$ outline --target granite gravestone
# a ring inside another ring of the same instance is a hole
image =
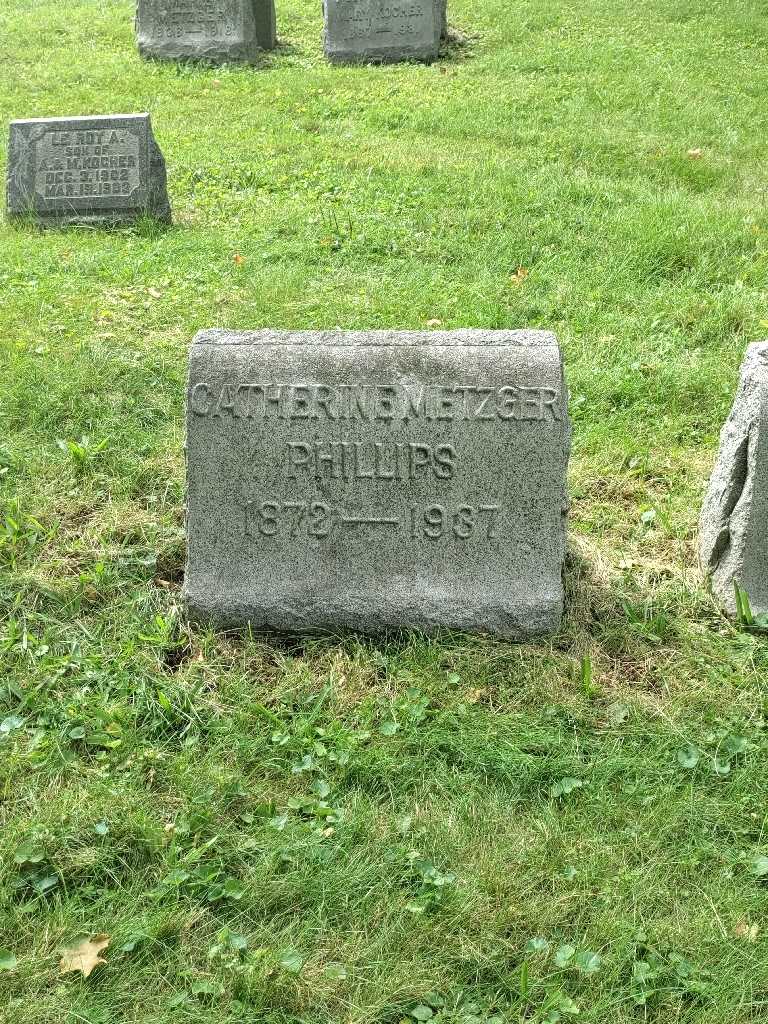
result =
[[[563,608],[562,571],[565,551],[566,473],[570,443],[567,395],[556,337],[541,331],[365,332],[230,332],[214,330],[198,334],[191,348],[187,403],[187,565],[184,596],[190,616],[222,626],[314,630],[454,627],[517,639],[556,630]]]
[[[732,409],[721,433],[719,452],[704,502],[700,521],[699,550],[702,567],[711,580],[713,591],[725,609],[733,614],[737,610],[736,585],[747,594],[754,613],[768,613],[768,341],[750,345],[741,369],[739,386]]]
[[[167,194],[165,163],[153,135],[149,114],[17,120],[11,123],[7,179],[7,204],[10,217],[30,216],[41,223],[125,224],[147,215],[164,222],[170,222],[171,212]]]
[[[143,56],[161,59],[185,59],[200,60],[212,63],[233,62],[254,62],[261,51],[274,49],[277,42],[274,0],[138,0],[136,26],[139,51]]]
[[[324,0],[324,45],[327,58],[333,63],[388,63],[407,60],[432,61],[438,58],[442,24],[441,0]]]

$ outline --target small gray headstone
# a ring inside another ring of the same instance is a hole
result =
[[[7,179],[7,208],[10,217],[30,216],[41,223],[126,224],[146,215],[170,223],[171,212],[167,194],[165,162],[154,138],[149,114],[118,115],[20,120],[11,122]]]
[[[441,0],[324,0],[325,27],[324,34],[325,54],[333,63],[387,63],[411,60],[430,62],[438,58],[442,24]]]
[[[274,0],[138,0],[136,26],[139,51],[143,56],[160,59],[205,61],[211,63],[238,62],[254,62],[261,51],[274,49],[277,42]]]
[[[736,612],[735,583],[748,595],[753,612],[768,613],[768,342],[750,344],[740,372],[740,380],[733,407],[721,433],[719,452],[704,502],[700,521],[699,550],[702,567],[711,580],[713,590],[724,608],[731,613]]]
[[[184,597],[191,617],[226,627],[376,631],[409,626],[432,630],[441,627],[488,632],[515,639],[556,630],[562,615],[567,469],[570,439],[566,389],[556,337],[542,331],[360,332],[230,332],[214,330],[200,333],[192,343],[187,400],[187,566]]]

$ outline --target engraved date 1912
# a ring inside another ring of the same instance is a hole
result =
[[[338,532],[367,530],[399,532],[404,528],[409,539],[437,541],[443,538],[452,538],[458,541],[491,540],[498,536],[501,507],[493,504],[448,506],[440,504],[412,504],[399,515],[395,512],[378,515],[357,514],[319,500],[307,501],[252,500],[245,505],[245,534],[252,539],[276,537],[293,538],[304,536],[317,539],[327,538]]]

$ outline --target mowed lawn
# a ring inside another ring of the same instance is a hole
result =
[[[768,334],[768,8],[755,0],[546,0],[451,0],[451,21],[462,37],[434,67],[332,68],[322,59],[320,0],[277,0],[281,49],[256,68],[203,68],[142,63],[134,51],[131,0],[4,0],[0,9],[0,119],[149,110],[168,163],[173,229],[43,231],[0,222],[0,1021],[4,1024],[224,1024],[508,1024],[557,1021],[743,1024],[768,1020],[768,638],[722,619],[696,571],[697,511],[746,344]],[[184,561],[183,408],[187,345],[200,327],[416,328],[554,328],[564,345],[575,429],[567,619],[558,637],[520,646],[465,636],[275,640],[211,634],[186,626],[179,600]],[[94,974],[60,973],[62,949],[99,934],[110,939]]]

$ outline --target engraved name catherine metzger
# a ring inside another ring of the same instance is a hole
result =
[[[559,422],[563,419],[561,392],[553,388],[521,386],[510,384],[499,387],[453,384],[443,386],[396,384],[369,385],[355,384],[330,386],[317,384],[231,383],[216,386],[200,381],[191,388],[190,405],[195,416],[220,419],[360,421],[378,421],[503,420]]]

